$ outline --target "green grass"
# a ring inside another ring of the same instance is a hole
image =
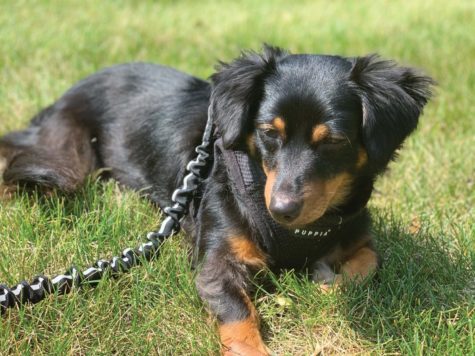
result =
[[[475,353],[475,104],[474,38],[475,4],[471,1],[331,1],[241,1],[237,2],[185,1],[3,1],[0,5],[0,134],[24,127],[35,112],[52,101],[77,80],[107,65],[135,60],[159,62],[205,78],[212,73],[216,59],[230,60],[243,48],[258,49],[263,40],[299,52],[357,55],[374,52],[422,68],[439,82],[436,98],[428,105],[417,133],[409,139],[397,162],[379,182],[370,205],[375,218],[374,232],[385,264],[377,280],[358,287],[352,285],[335,294],[323,295],[303,276],[291,273],[271,277],[274,291],[259,289],[254,297],[263,321],[266,341],[277,355],[343,354],[466,355]],[[47,300],[33,307],[10,311],[0,322],[0,354],[213,354],[220,349],[213,327],[196,293],[183,236],[167,242],[160,259],[114,281],[103,281],[97,289]],[[137,245],[160,221],[160,213],[131,191],[119,190],[114,182],[100,183],[92,181],[73,198],[54,196],[47,198],[21,196],[0,205],[0,282],[12,284],[41,272],[52,275],[72,264],[85,267],[99,257],[115,255],[125,247]]]

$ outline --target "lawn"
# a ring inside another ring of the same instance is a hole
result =
[[[290,271],[279,276],[270,275],[274,289],[259,289],[254,298],[263,321],[266,342],[277,355],[344,354],[464,355],[475,354],[475,90],[475,35],[475,3],[471,1],[239,1],[38,1],[2,0],[0,6],[0,134],[24,127],[35,112],[50,103],[76,81],[105,66],[130,61],[160,62],[204,78],[210,75],[217,60],[230,60],[245,48],[258,49],[263,41],[298,52],[360,55],[373,52],[422,68],[438,81],[437,95],[424,112],[418,131],[407,142],[397,161],[379,181],[370,205],[375,218],[374,233],[385,264],[377,279],[360,286],[351,285],[334,294],[322,294],[303,276]],[[194,274],[187,260],[187,250],[180,235],[165,244],[161,258],[116,280],[104,280],[97,289],[46,300],[36,306],[10,311],[0,320],[0,354],[215,354],[220,348],[211,323],[194,289]],[[93,178],[75,197],[52,196],[46,199],[18,194],[15,200],[0,202],[0,283],[13,284],[41,272],[53,276],[72,264],[83,267],[101,257],[111,256],[142,241],[146,233],[159,225],[160,213],[135,193],[120,188],[113,182],[96,182]]]

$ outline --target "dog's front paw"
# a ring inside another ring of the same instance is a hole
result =
[[[223,324],[219,328],[220,337],[223,346],[222,350],[222,354],[228,356],[244,355],[257,356],[270,355],[269,351],[263,341],[258,327],[258,323],[256,319],[250,316],[249,318],[239,321]]]
[[[223,356],[235,356],[239,355],[246,356],[265,356],[270,355],[270,351],[263,344],[259,345],[254,345],[252,346],[243,342],[239,341],[234,341],[223,349]]]
[[[313,267],[312,279],[314,283],[318,284],[322,292],[329,292],[340,286],[341,282],[341,275],[335,273],[331,267],[325,262],[321,261],[317,261]]]

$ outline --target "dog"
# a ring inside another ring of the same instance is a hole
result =
[[[314,281],[326,289],[340,284],[347,280],[360,281],[375,273],[379,265],[378,256],[372,244],[371,220],[366,207],[375,180],[385,169],[405,140],[415,129],[424,107],[430,98],[434,80],[418,71],[372,55],[350,58],[326,55],[292,54],[280,48],[265,46],[261,52],[245,52],[229,63],[220,63],[208,82],[161,65],[142,63],[123,64],[103,70],[79,82],[54,103],[37,114],[25,130],[6,134],[0,141],[0,153],[4,161],[3,179],[5,186],[71,193],[77,190],[91,173],[100,170],[123,185],[144,193],[160,207],[170,206],[172,193],[184,177],[186,164],[194,157],[194,148],[200,143],[209,112],[215,126],[212,167],[183,226],[192,239],[199,270],[196,283],[199,294],[217,320],[223,354],[265,355],[269,352],[260,334],[258,314],[251,301],[252,277],[260,269],[303,268],[311,271]]]

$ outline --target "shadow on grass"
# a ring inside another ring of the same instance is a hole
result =
[[[423,221],[419,230],[410,234],[408,227],[390,214],[374,211],[374,229],[377,247],[384,263],[376,277],[360,285],[350,283],[335,293],[323,294],[311,283],[309,274],[289,271],[276,275],[271,273],[260,277],[270,277],[273,285],[265,286],[259,283],[256,300],[264,322],[264,335],[271,343],[275,337],[286,342],[288,347],[297,344],[304,334],[308,343],[300,347],[298,354],[307,353],[311,350],[332,354],[368,352],[378,354],[472,354],[474,350],[475,292],[474,252],[463,243],[471,238],[463,235],[463,229],[456,233],[434,234],[433,229],[428,229],[429,223]]]
[[[450,350],[459,352],[468,351],[473,339],[473,312],[475,308],[475,280],[473,252],[454,247],[457,235],[435,236],[422,227],[419,231],[412,234],[393,217],[375,214],[374,232],[377,237],[377,247],[383,260],[383,265],[376,279],[363,286],[351,285],[339,296],[342,300],[340,311],[360,337],[378,344],[384,343],[386,351],[409,353],[418,353],[429,350],[443,352]]]

